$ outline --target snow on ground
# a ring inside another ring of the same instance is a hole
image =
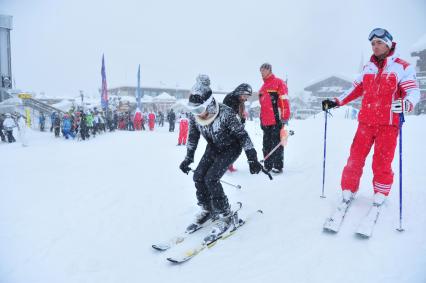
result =
[[[426,116],[409,116],[403,130],[404,186],[404,233],[397,232],[399,203],[398,192],[398,158],[394,159],[395,184],[371,239],[363,240],[355,237],[354,232],[363,215],[367,213],[372,197],[371,153],[368,158],[361,183],[361,189],[338,235],[323,234],[322,227],[325,219],[335,207],[340,195],[340,177],[357,124],[355,120],[344,120],[338,114],[328,120],[326,191],[327,198],[321,199],[324,121],[322,114],[314,119],[291,121],[290,127],[297,133],[289,139],[285,157],[285,173],[271,181],[263,174],[250,176],[244,153],[236,163],[237,172],[225,175],[223,180],[242,185],[242,191],[225,185],[230,202],[242,201],[244,206],[241,215],[247,215],[260,207],[265,213],[246,225],[233,236],[181,266],[168,264],[166,257],[183,249],[184,245],[166,253],[153,251],[151,244],[169,238],[185,228],[197,210],[192,178],[180,172],[178,166],[185,154],[185,147],[176,147],[177,133],[169,133],[166,127],[150,132],[122,132],[108,133],[84,142],[55,139],[52,133],[29,130],[30,147],[23,147],[19,144],[0,144],[0,155],[2,159],[0,198],[0,283],[90,282],[95,283],[124,282],[340,282],[426,282],[426,201],[424,165],[426,158],[425,142],[426,138]],[[257,124],[249,121],[247,127],[259,153],[261,149],[262,134]],[[195,159],[200,158],[205,145],[201,142]]]

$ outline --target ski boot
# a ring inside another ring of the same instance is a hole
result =
[[[355,196],[355,193],[353,193],[349,190],[343,190],[342,193],[342,198],[341,202],[338,207],[338,211],[339,210],[343,212],[347,212],[346,211],[350,205]]]
[[[230,211],[227,211],[229,212],[219,214],[215,217],[215,221],[213,223],[212,229],[209,235],[204,238],[204,242],[208,244],[210,244],[214,242],[221,237],[223,233],[224,233],[229,229],[231,228],[234,219],[233,218],[234,214]]]
[[[212,215],[211,211],[205,208],[202,208],[196,215],[194,220],[192,224],[189,225],[186,229],[186,233],[190,234],[202,228],[203,227],[208,225],[212,223]]]

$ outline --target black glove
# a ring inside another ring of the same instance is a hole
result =
[[[248,161],[250,170],[251,175],[252,174],[258,174],[262,169],[262,165],[256,160],[252,160],[254,161]]]
[[[322,101],[322,110],[324,111],[328,111],[326,110],[331,109],[336,107],[339,105],[333,100],[327,99]]]
[[[188,174],[191,170],[191,168],[189,166],[192,162],[193,161],[188,158],[185,158],[184,161],[182,161],[179,167],[183,173]]]
[[[246,153],[248,160],[250,171],[251,174],[257,174],[262,170],[262,166],[258,160],[257,157],[257,153],[255,149],[253,148],[249,150]]]

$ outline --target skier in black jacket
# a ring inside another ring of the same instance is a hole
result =
[[[250,85],[245,83],[242,83],[233,91],[225,96],[223,103],[233,109],[235,113],[243,124],[244,124],[246,119],[245,114],[245,103],[247,100],[252,94],[252,89]]]
[[[252,93],[252,89],[250,85],[245,83],[243,83],[238,86],[235,90],[225,96],[223,103],[233,109],[233,110],[242,124],[245,124],[246,119],[245,114],[245,103]],[[237,171],[237,170],[232,163],[228,168],[229,172],[233,172]]]
[[[193,232],[213,220],[215,220],[210,236],[218,237],[228,229],[231,223],[231,212],[227,197],[224,193],[220,180],[228,168],[239,156],[243,148],[248,160],[251,174],[257,174],[262,170],[262,166],[258,161],[256,152],[248,134],[232,109],[222,104],[216,102],[212,95],[209,77],[205,75],[199,75],[196,83],[192,89],[188,104],[188,109],[192,114],[190,115],[189,132],[186,157],[179,167],[186,175],[192,170],[189,166],[194,160],[194,156],[201,134],[208,142],[205,152],[194,173],[193,179],[195,183],[197,200],[202,209],[192,224],[188,226],[187,232]]]

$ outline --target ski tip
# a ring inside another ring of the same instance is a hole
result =
[[[178,260],[170,257],[166,259],[168,260],[168,261],[174,264],[180,264],[188,260],[184,259],[186,260]]]
[[[356,235],[356,237],[360,239],[369,239],[370,237],[370,235],[365,234],[358,232],[354,234]]]
[[[171,258],[167,258],[168,261],[175,264],[181,263],[181,262],[175,259]]]
[[[324,232],[328,234],[336,234],[339,232],[329,228],[326,228],[324,226],[323,231]]]
[[[169,247],[162,246],[154,244],[153,246],[152,244],[152,248],[158,251],[164,251],[168,249]]]

